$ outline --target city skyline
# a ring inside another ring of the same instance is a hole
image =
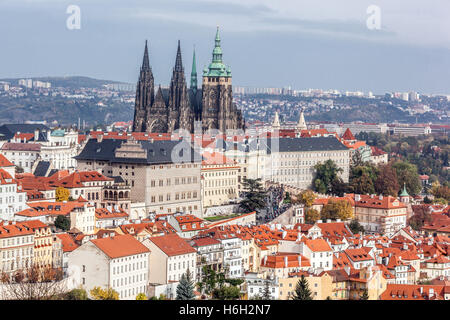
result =
[[[447,23],[442,13],[447,5],[442,1],[434,1],[435,6],[423,8],[418,1],[410,3],[408,9],[381,0],[376,3],[381,11],[381,30],[369,30],[366,25],[369,1],[349,1],[345,8],[324,0],[323,10],[318,10],[307,1],[302,1],[301,5],[291,1],[281,1],[275,4],[265,1],[247,1],[243,4],[235,1],[174,1],[176,7],[161,1],[152,1],[148,4],[133,1],[134,6],[125,9],[118,1],[108,1],[109,9],[105,10],[104,1],[76,1],[82,13],[80,30],[69,30],[66,26],[68,1],[41,0],[37,3],[21,0],[3,2],[0,6],[5,26],[15,23],[16,28],[9,29],[4,38],[5,48],[0,54],[0,59],[8,62],[2,69],[1,78],[78,75],[136,84],[143,45],[148,39],[150,60],[154,66],[155,84],[167,85],[176,52],[177,40],[181,40],[181,49],[186,68],[190,69],[193,47],[196,46],[197,66],[202,70],[207,64],[212,50],[210,39],[218,24],[221,28],[225,63],[233,69],[233,85],[251,87],[291,87],[295,89],[316,88],[371,92],[378,94],[394,91],[415,91],[432,94],[447,94],[450,90],[445,80],[450,75],[449,40],[444,31]]]

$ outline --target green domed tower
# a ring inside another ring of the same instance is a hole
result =
[[[212,60],[208,67],[205,67],[203,71],[202,94],[202,128],[204,132],[210,129],[217,129],[224,133],[228,129],[243,129],[242,113],[236,107],[233,103],[232,90],[232,79],[231,68],[223,63],[222,57],[223,55],[219,30],[217,26],[215,41],[215,45],[212,54]]]

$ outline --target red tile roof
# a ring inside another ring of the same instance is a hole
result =
[[[6,157],[1,154],[0,155],[0,167],[8,167],[13,166],[15,165],[6,158]]]
[[[445,286],[443,285],[419,285],[397,284],[388,284],[386,289],[380,296],[381,300],[444,300]]]
[[[348,127],[342,136],[343,139],[346,140],[356,140],[356,139],[349,128]]]
[[[1,150],[21,151],[34,151],[39,152],[41,149],[41,145],[37,143],[13,143],[7,142],[2,145]]]

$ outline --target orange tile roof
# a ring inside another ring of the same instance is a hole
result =
[[[62,248],[63,252],[70,252],[74,250],[79,247],[70,235],[66,233],[61,233],[63,234],[56,234],[56,235],[60,240],[61,238]]]
[[[190,241],[191,246],[196,247],[208,246],[213,245],[217,245],[221,243],[221,242],[213,238],[209,237],[203,237],[199,238],[193,239]]]
[[[374,196],[373,198],[369,195],[360,195],[360,201],[355,201],[355,206],[360,207],[370,208],[385,209],[391,209],[406,208],[406,204],[391,196],[386,196],[381,198],[380,200],[378,196]]]
[[[205,159],[202,161],[202,165],[216,165],[231,164],[235,164],[237,163],[233,160],[224,156],[222,153],[215,152],[209,153],[211,152],[203,152],[201,156]]]
[[[176,234],[163,235],[165,236],[154,237],[148,238],[152,242],[161,250],[168,256],[175,256],[198,252],[194,248],[189,245],[186,240],[183,239]]]
[[[21,216],[34,217],[48,215],[66,215],[70,214],[70,212],[76,208],[83,208],[87,203],[81,203],[77,201],[70,201],[68,202],[28,202],[27,204],[30,208],[21,211],[15,214]]]
[[[34,234],[34,231],[27,225],[21,222],[4,221],[0,221],[0,238],[7,238],[19,236],[30,235]]]
[[[0,169],[0,185],[14,184],[18,184],[17,183],[9,173],[3,169]]]
[[[265,257],[261,260],[261,267],[274,268],[285,268],[310,267],[311,265],[309,259],[299,254],[289,253],[278,253],[274,255],[269,255]],[[300,266],[299,263],[299,257],[300,259]],[[287,260],[287,266],[285,265]]]
[[[129,215],[121,208],[120,207],[118,211],[116,211],[113,207],[111,211],[107,211],[109,210],[105,208],[99,208],[95,209],[95,215],[96,219],[103,219],[122,218],[128,218]]]
[[[102,251],[109,257],[113,259],[123,257],[146,253],[149,253],[150,251],[147,247],[130,235],[116,235],[112,237],[107,237],[99,239],[94,239],[90,241]]]
[[[367,253],[367,251],[362,248],[359,248],[355,249],[348,249],[344,250],[349,259],[355,262],[365,261],[369,260],[373,260],[374,258]]]
[[[313,239],[313,240],[305,238],[302,238],[302,240],[308,247],[311,251],[315,252],[319,252],[332,251],[332,249],[328,243],[323,239]]]

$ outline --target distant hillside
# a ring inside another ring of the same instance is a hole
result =
[[[99,88],[106,84],[118,84],[123,82],[114,81],[110,80],[102,80],[81,76],[69,76],[65,77],[32,77],[33,80],[43,81],[51,83],[52,87],[61,87],[73,89],[84,87],[85,88]],[[17,85],[19,79],[25,79],[23,78],[10,78],[6,79],[0,79],[0,81],[5,81],[9,82],[14,85]]]

